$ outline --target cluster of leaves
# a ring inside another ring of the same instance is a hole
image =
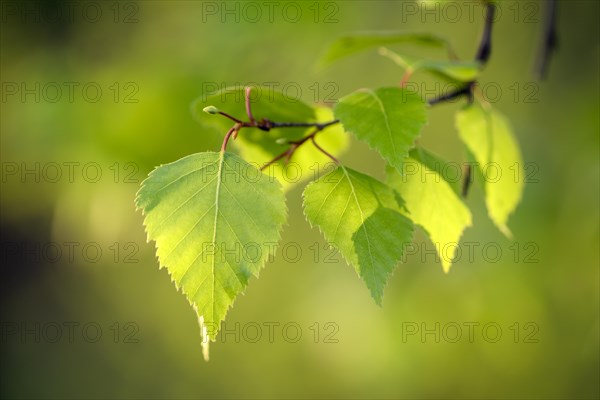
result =
[[[463,232],[472,222],[471,213],[461,197],[460,188],[445,175],[445,161],[415,143],[428,119],[430,105],[420,95],[398,87],[358,90],[340,99],[333,109],[293,101],[267,88],[226,89],[195,102],[192,109],[204,129],[227,132],[221,151],[192,154],[172,163],[156,167],[142,184],[136,198],[136,206],[143,211],[148,240],[155,240],[160,266],[167,268],[176,286],[181,289],[197,312],[207,337],[214,342],[220,324],[235,299],[246,287],[251,276],[257,276],[267,260],[273,256],[287,213],[284,191],[313,175],[304,173],[299,181],[287,179],[286,163],[291,159],[300,171],[309,171],[315,165],[332,164],[331,170],[306,185],[303,194],[304,215],[342,255],[364,281],[376,302],[381,305],[385,284],[402,257],[405,245],[411,242],[415,225],[420,226],[438,249],[459,241]],[[519,203],[523,184],[505,173],[498,179],[488,179],[484,166],[494,163],[502,171],[522,165],[519,148],[506,118],[483,101],[472,101],[457,113],[455,123],[469,159],[481,167],[477,174],[483,184],[489,217],[505,235],[511,236],[506,221]],[[342,38],[331,46],[323,61],[328,63],[362,50],[379,47],[380,54],[390,58],[405,70],[405,79],[416,71],[429,72],[453,82],[469,85],[476,79],[481,67],[480,62],[415,60],[380,46],[406,42],[447,48],[452,59],[453,53],[446,41],[429,35],[386,32],[359,34]],[[383,182],[341,164],[336,158],[348,145],[350,133],[376,150],[387,163],[387,179]],[[444,271],[449,272],[454,254],[440,254]],[[226,150],[229,138],[234,137],[239,156]],[[246,113],[248,122],[237,118]],[[411,165],[411,174],[406,171],[407,163]]]

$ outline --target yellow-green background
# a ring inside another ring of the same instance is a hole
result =
[[[99,3],[104,14],[97,23],[89,23],[76,12],[73,23],[37,22],[3,14],[1,33],[1,79],[3,83],[98,82],[104,91],[99,103],[84,102],[78,90],[72,103],[65,97],[56,103],[9,98],[1,104],[1,161],[5,163],[100,163],[104,177],[97,183],[87,183],[78,173],[71,184],[65,176],[57,183],[7,177],[1,187],[2,278],[2,323],[98,323],[104,330],[100,342],[88,343],[77,334],[73,342],[44,343],[10,337],[2,340],[1,397],[6,398],[597,398],[599,394],[599,201],[598,136],[599,7],[596,1],[559,1],[559,46],[546,81],[537,82],[531,72],[541,29],[541,10],[539,2],[504,2],[494,33],[492,58],[480,82],[495,82],[503,91],[495,105],[511,119],[526,160],[538,166],[537,182],[526,185],[523,201],[509,223],[520,246],[532,241],[538,248],[534,263],[514,262],[510,241],[500,235],[486,217],[481,190],[476,188],[468,200],[474,214],[474,226],[466,231],[464,241],[498,244],[504,252],[500,263],[486,262],[479,250],[471,261],[465,257],[446,275],[432,257],[413,256],[397,268],[386,289],[383,308],[377,307],[354,271],[336,256],[334,264],[323,261],[324,243],[317,230],[310,229],[301,212],[301,187],[287,193],[290,216],[281,241],[299,244],[304,254],[299,262],[287,262],[280,253],[237,300],[226,321],[227,330],[250,323],[295,322],[304,330],[298,343],[288,343],[277,329],[273,344],[265,336],[255,344],[229,336],[211,346],[211,362],[203,362],[195,314],[155,260],[153,244],[146,244],[141,215],[132,206],[138,183],[114,182],[111,164],[136,163],[138,182],[154,167],[194,152],[217,149],[221,138],[200,130],[189,110],[190,103],[202,93],[203,83],[296,82],[303,88],[303,101],[314,102],[311,84],[336,83],[339,97],[358,88],[397,85],[402,74],[392,63],[371,52],[348,59],[322,72],[313,68],[326,43],[344,33],[359,30],[395,29],[437,33],[450,39],[463,59],[473,57],[482,27],[481,6],[474,6],[475,18],[465,14],[455,22],[444,20],[442,13],[407,15],[406,3],[387,1],[337,1],[336,23],[313,23],[313,2],[299,2],[304,18],[298,23],[287,22],[277,10],[272,24],[264,16],[258,24],[210,16],[203,23],[202,2],[140,1],[135,24],[114,23],[111,3]],[[498,343],[488,343],[477,328],[472,344],[464,327],[462,341],[452,343],[414,336],[402,341],[403,326],[409,324],[498,323],[504,331]],[[464,154],[454,129],[453,114],[461,102],[435,107],[420,143],[451,160],[462,161]],[[99,242],[104,254],[99,263],[84,262],[79,251],[73,263],[64,254],[59,262],[37,261],[30,255],[8,251],[8,245],[33,246],[52,242]],[[377,154],[355,140],[342,162],[382,178],[384,167]],[[139,88],[136,104],[115,103],[108,87],[115,82],[134,82]],[[110,324],[137,323],[139,343],[114,343]],[[135,263],[114,262],[109,246],[114,242],[139,245]],[[313,343],[312,323],[337,323],[336,343]],[[511,324],[537,324],[536,343],[514,343]],[[533,103],[524,102],[530,81],[538,90]],[[397,48],[411,54],[440,54],[407,46]],[[321,245],[321,259],[315,263],[310,245]],[[220,7],[243,7],[244,2],[215,2]],[[433,81],[421,74],[414,79],[433,88]],[[416,235],[416,244],[426,246],[423,234]],[[28,7],[55,7],[31,2]],[[514,83],[522,90],[514,99]]]

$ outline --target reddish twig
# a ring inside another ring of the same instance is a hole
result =
[[[317,149],[330,158],[335,162],[339,164],[339,160],[320,146],[315,140],[315,135],[324,129],[332,124],[328,124],[323,127],[319,127],[312,132],[312,133],[297,141],[290,141],[288,142],[291,146],[285,151],[278,155],[261,167],[261,171],[265,169],[271,165],[285,157],[285,163],[289,162],[289,161],[295,152],[298,148],[309,140],[310,140]]]
[[[236,123],[232,128],[230,128],[224,138],[221,149],[221,152],[225,152],[229,140],[232,135],[234,135],[234,139],[237,135],[237,133],[241,127],[240,124]]]
[[[315,138],[313,134],[311,137],[311,140],[314,146],[324,154],[334,161],[336,164],[340,164],[339,160],[331,154],[325,150],[320,146],[319,146],[315,140]]]
[[[242,121],[224,112],[216,110],[213,106],[211,111],[206,111],[213,114],[220,114],[236,123],[226,134],[221,148],[222,152],[226,151],[227,145],[232,135],[235,141],[239,132],[243,128],[257,128],[266,131],[276,128],[314,127],[315,131],[298,141],[289,141],[290,148],[277,156],[262,167],[261,170],[285,157],[286,164],[290,160],[297,148],[311,138],[314,145],[322,152],[335,161],[338,162],[336,158],[322,148],[314,141],[314,137],[317,133],[330,126],[339,123],[339,119],[326,122],[276,122],[263,118],[257,121],[252,114],[250,96],[251,98],[251,87],[245,87],[245,108],[249,121]]]
[[[251,87],[249,86],[245,88],[245,102],[246,112],[250,122],[254,122],[255,120],[252,114],[251,109],[251,103],[250,101]]]

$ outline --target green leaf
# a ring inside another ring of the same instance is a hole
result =
[[[475,160],[484,179],[485,198],[489,216],[502,233],[510,238],[512,236],[507,224],[508,217],[516,208],[521,199],[524,186],[523,180],[519,178],[524,176],[522,159],[519,147],[510,125],[506,118],[497,111],[488,107],[485,109],[478,103],[465,108],[456,114],[456,124],[460,137]]]
[[[143,211],[148,240],[155,240],[160,267],[167,269],[177,287],[181,289],[208,328],[208,336],[214,341],[221,323],[237,295],[245,289],[251,275],[257,276],[267,260],[273,253],[280,236],[280,230],[286,219],[285,199],[280,185],[235,155],[228,153],[207,152],[190,155],[170,164],[160,166],[152,171],[142,185],[136,197],[136,206]]]
[[[404,245],[412,240],[413,225],[407,217],[401,214],[401,209],[396,195],[393,190],[375,179],[345,167],[340,166],[334,170],[308,185],[304,191],[304,213],[311,226],[318,226],[325,237],[343,255],[347,262],[353,265],[358,274],[365,282],[377,304],[381,305],[384,287],[390,274],[402,258]]]
[[[451,185],[438,170],[446,163],[441,160],[433,161],[437,158],[432,154],[421,149],[414,154],[420,158],[411,158],[405,165],[402,176],[396,169],[388,166],[387,171],[388,176],[387,183],[401,195],[414,223],[419,225],[426,231],[434,245],[440,257],[444,271],[448,272],[454,259],[460,238],[465,228],[472,225],[471,214]],[[437,164],[437,169],[429,168],[428,164]]]
[[[450,81],[467,82],[475,80],[479,75],[481,64],[476,61],[461,61],[439,60],[432,60],[414,59],[407,56],[402,56],[386,48],[380,48],[379,53],[384,56],[390,59],[405,70],[412,70],[414,73],[418,71],[426,71]]]
[[[452,189],[457,195],[461,195],[462,185],[462,179],[464,171],[460,165],[456,163],[447,162],[436,155],[426,150],[422,147],[416,147],[409,152],[409,157],[422,164],[430,170],[434,171],[449,184]],[[417,167],[412,163],[408,165],[404,165],[401,175],[408,173],[414,173],[414,171],[406,171],[408,167]]]
[[[450,54],[454,54],[448,41],[432,34],[388,31],[379,31],[377,32],[360,32],[344,36],[339,38],[331,44],[321,59],[320,63],[322,67],[329,65],[335,61],[361,51],[376,47],[393,44],[397,44],[410,43],[422,46],[446,48]]]
[[[398,88],[381,88],[374,91],[369,89],[362,89],[340,99],[334,110],[335,116],[342,122],[344,129],[353,133],[358,138],[365,141],[373,148],[378,151],[385,160],[399,170],[403,162],[426,122],[426,105],[418,94]]]

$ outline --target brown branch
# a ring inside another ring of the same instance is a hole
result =
[[[476,81],[472,81],[467,83],[463,86],[458,88],[457,89],[434,98],[428,100],[428,105],[434,105],[445,102],[464,96],[468,96],[469,102],[472,102],[473,98],[473,89],[476,84]]]
[[[251,87],[249,86],[245,88],[245,102],[246,112],[248,117],[250,121],[251,122],[255,121],[255,120],[251,111],[251,103],[250,101]]]
[[[339,160],[331,154],[325,150],[319,145],[317,143],[315,139],[315,135],[311,135],[311,140],[314,146],[320,151],[331,159],[337,164],[340,164]]]
[[[221,149],[221,152],[225,152],[229,140],[232,135],[234,136],[234,139],[237,135],[237,131],[238,132],[240,128],[240,124],[236,123],[227,133],[224,138]]]
[[[271,165],[283,158],[286,157],[286,161],[287,160],[289,156],[290,158],[295,149],[294,147],[290,147],[289,149],[275,157],[260,168],[261,172],[262,171]]]
[[[310,140],[317,149],[330,158],[335,162],[339,164],[339,160],[316,143],[315,138],[316,134],[320,132],[327,127],[332,125],[334,122],[333,120],[332,123],[325,124],[321,127],[318,127],[310,134],[297,141],[289,141],[288,144],[291,145],[288,149],[275,157],[260,168],[261,171],[265,169],[271,165],[285,157],[285,161],[287,164],[295,152],[298,148],[309,140]]]
[[[218,114],[223,116],[231,120],[237,124],[242,124],[244,123],[240,120],[226,113],[219,110],[217,113]]]
[[[245,108],[249,121],[242,121],[234,117],[211,106],[205,108],[204,111],[213,114],[219,114],[235,122],[234,126],[225,135],[221,148],[221,152],[225,152],[229,141],[232,136],[236,139],[241,128],[257,128],[266,131],[276,128],[312,127],[316,128],[311,134],[298,141],[288,141],[291,147],[270,161],[260,169],[263,170],[270,165],[285,157],[287,164],[298,147],[310,139],[318,149],[333,160],[338,162],[336,158],[321,147],[315,142],[314,137],[317,133],[328,127],[340,122],[338,119],[326,122],[276,122],[263,118],[257,121],[252,114],[250,97],[251,93],[251,87],[245,87]]]
[[[313,127],[319,130],[321,130],[329,126],[339,123],[339,120],[334,120],[323,123],[313,122],[275,122],[264,118],[259,121],[255,121],[254,123],[244,123],[243,126],[246,127],[254,127],[266,131],[276,128],[283,128],[306,127]]]

